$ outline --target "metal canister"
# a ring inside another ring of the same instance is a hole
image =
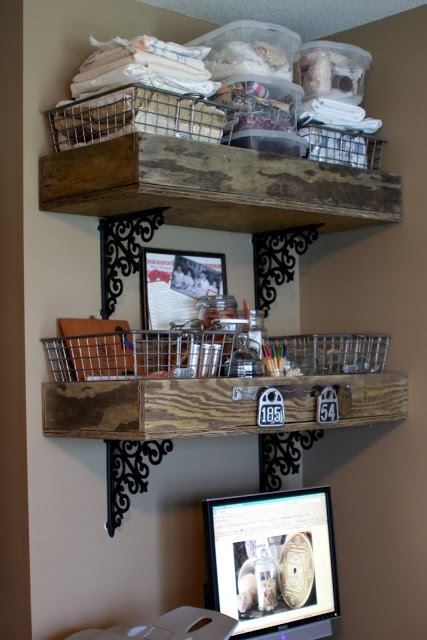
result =
[[[190,344],[189,356],[188,361],[188,366],[193,372],[193,377],[197,377],[197,372],[199,360],[200,355],[201,345],[192,341]]]
[[[222,345],[218,343],[213,343],[212,346],[211,362],[209,376],[211,377],[215,377],[218,375],[218,371],[220,363],[222,349]]]
[[[208,377],[210,374],[211,361],[212,349],[212,343],[204,343],[201,345],[201,349],[197,373],[198,377]]]

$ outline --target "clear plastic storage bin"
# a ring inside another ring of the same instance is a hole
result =
[[[295,56],[301,45],[301,39],[298,34],[280,25],[248,20],[240,20],[225,25],[189,42],[186,46],[206,46],[211,48],[211,52],[205,59],[205,66],[211,71],[213,80],[218,81],[240,74],[254,73],[264,75],[272,75],[293,81],[293,64]]]
[[[303,87],[286,80],[278,81],[271,77],[251,74],[245,74],[228,78],[222,82],[222,87],[213,98],[216,103],[237,109],[237,117],[234,126],[234,132],[244,129],[263,129],[286,132],[296,131],[297,123],[297,114],[300,110],[303,94]]]
[[[356,105],[362,102],[364,94],[364,84],[365,72],[369,69],[372,59],[371,53],[353,45],[320,40],[306,43],[301,46],[296,68],[295,80],[301,84],[304,90],[305,99],[320,97],[336,100],[346,101]]]

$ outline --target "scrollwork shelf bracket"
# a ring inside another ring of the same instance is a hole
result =
[[[167,439],[160,442],[154,441],[116,441],[106,440],[107,462],[107,502],[108,518],[105,526],[110,536],[113,537],[116,529],[121,525],[124,516],[130,507],[130,498],[126,490],[132,495],[147,492],[150,465],[158,465],[163,460],[164,456],[173,450],[173,442]]]
[[[101,254],[101,284],[102,306],[100,313],[103,319],[108,319],[115,309],[118,299],[123,291],[123,278],[140,271],[141,267],[141,253],[142,243],[147,243],[151,241],[155,232],[164,222],[163,212],[168,208],[164,207],[123,215],[118,215],[100,219],[98,228],[100,232]]]
[[[315,224],[304,227],[291,228],[283,230],[259,233],[252,236],[254,260],[255,298],[258,308],[264,311],[267,318],[271,306],[277,297],[276,287],[288,282],[293,282],[296,262],[295,254],[302,256],[319,236],[318,229],[322,224]]]

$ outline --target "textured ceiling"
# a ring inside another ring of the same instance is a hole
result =
[[[146,4],[210,22],[216,25],[222,25],[237,20],[254,20],[282,25],[299,34],[303,42],[326,37],[335,33],[355,27],[426,4],[426,0],[233,0],[135,0]]]

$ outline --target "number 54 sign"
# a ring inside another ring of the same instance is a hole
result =
[[[328,424],[333,424],[339,422],[339,416],[338,401],[336,391],[331,387],[327,387],[323,389],[317,401],[317,423],[321,425]]]

